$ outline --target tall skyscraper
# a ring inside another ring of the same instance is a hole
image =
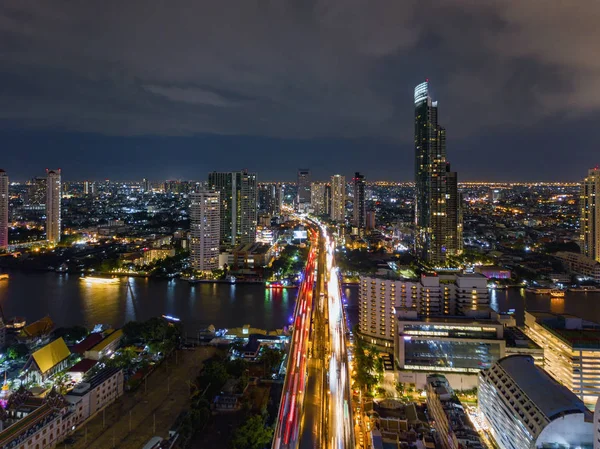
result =
[[[4,170],[0,169],[0,249],[6,249],[8,246],[8,241],[9,197],[9,179],[7,174]]]
[[[61,181],[61,169],[53,170],[47,170],[46,187],[46,239],[49,243],[54,244],[60,242],[61,234],[61,200],[62,196]]]
[[[256,240],[257,212],[257,178],[255,173],[249,173],[245,170],[237,172],[211,172],[208,178],[209,188],[220,192],[220,231],[222,244],[234,246],[239,244],[252,243]]]
[[[597,167],[588,171],[588,176],[582,181],[580,192],[580,242],[581,252],[586,256],[600,262],[600,171]]]
[[[297,175],[297,202],[300,209],[310,204],[311,200],[311,175],[309,169],[299,169]]]
[[[365,189],[365,182],[364,175],[358,172],[356,172],[353,179],[354,195],[353,220],[353,226],[363,231],[366,227],[366,212]]]
[[[220,207],[219,192],[206,190],[202,190],[190,194],[190,208],[189,212],[190,220],[190,259],[192,267],[196,270],[205,271],[213,270],[218,268],[219,254],[220,228]]]
[[[331,219],[340,223],[345,221],[345,194],[346,184],[345,177],[341,175],[334,175],[331,179],[331,214],[330,212]]]
[[[315,215],[319,216],[327,214],[328,209],[327,184],[323,182],[313,182],[311,185],[311,208]]]
[[[457,173],[449,174],[446,158],[446,130],[438,124],[438,111],[437,102],[433,101],[429,93],[429,87],[427,81],[418,85],[414,91],[415,121],[415,250],[418,257],[431,263],[443,262],[447,255],[460,253],[459,234],[457,219],[460,220],[460,204],[450,220],[448,216],[448,201],[460,202],[457,189]],[[453,177],[450,188],[448,184],[448,176]]]

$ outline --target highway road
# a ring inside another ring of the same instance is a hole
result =
[[[312,219],[312,244],[297,301],[294,318],[294,328],[287,373],[273,443],[273,449],[299,448],[304,449],[329,448],[339,449],[355,447],[351,403],[349,364],[346,343],[346,323],[342,300],[339,277],[335,263],[333,242],[327,234],[326,228]]]

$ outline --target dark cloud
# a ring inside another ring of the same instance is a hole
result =
[[[37,0],[0,4],[0,126],[6,129],[22,128],[103,134],[111,136],[189,136],[198,134],[249,135],[290,139],[373,139],[407,147],[412,138],[411,88],[427,76],[440,103],[441,120],[448,129],[451,151],[469,153],[468,143],[486,135],[505,134],[510,131],[538,133],[549,119],[571,133],[574,125],[600,110],[600,64],[595,48],[600,40],[600,2],[585,2],[503,0],[491,2],[476,0],[419,1],[307,0],[152,1],[144,0],[85,2]]]

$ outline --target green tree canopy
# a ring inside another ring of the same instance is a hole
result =
[[[265,421],[263,417],[259,415],[253,415],[248,419],[244,425],[235,430],[232,440],[233,449],[263,449],[271,442],[273,434],[273,429],[265,425]]]

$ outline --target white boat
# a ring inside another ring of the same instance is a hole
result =
[[[0,280],[7,280],[9,279],[9,275],[5,273],[0,273]]]
[[[86,276],[80,278],[81,281],[92,284],[118,284],[120,279],[116,278],[110,278],[100,277],[90,276]]]

